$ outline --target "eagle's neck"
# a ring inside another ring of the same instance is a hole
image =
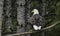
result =
[[[37,11],[33,13],[33,15],[38,14],[40,13]]]

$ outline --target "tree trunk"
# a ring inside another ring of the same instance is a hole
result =
[[[18,5],[17,10],[17,20],[20,27],[18,28],[17,29],[17,33],[25,32],[25,17],[24,19],[25,15],[24,17],[25,13],[25,9],[24,4],[25,6],[25,0],[17,0],[17,7]],[[20,35],[23,36],[25,35]]]
[[[30,0],[25,0],[25,24],[26,28],[25,26],[25,31],[29,31],[31,27],[32,26],[28,25],[28,22],[27,22],[30,17]],[[28,36],[32,36],[29,34],[25,35]]]
[[[1,31],[2,27],[2,19],[3,7],[3,1],[5,0],[0,0],[0,36],[2,36],[1,33],[2,29]]]
[[[45,1],[47,0],[42,0],[42,16],[44,19],[42,22],[44,22],[45,25],[45,19],[44,17],[46,13],[46,9],[45,8],[46,4]],[[45,36],[45,31],[42,31],[41,36]]]
[[[47,0],[42,0],[42,15],[43,17],[46,13],[46,9],[45,8],[46,4],[45,1]]]
[[[21,32],[19,33],[24,32],[25,32],[29,30],[30,28],[29,24],[28,26],[27,23],[27,20],[30,16],[30,8],[29,10],[30,6],[29,1],[27,0],[17,0],[18,7],[17,8],[17,17],[18,23],[20,26],[20,28],[16,30],[18,31],[16,32]],[[30,36],[30,34],[26,34],[28,35],[24,35],[26,36]],[[27,27],[26,26],[27,24]]]
[[[1,26],[5,29],[2,29],[4,34],[4,31],[6,33],[10,33],[12,31],[10,29],[12,25],[12,21],[10,15],[11,17],[11,8],[12,10],[11,4],[11,0],[4,0],[3,11],[3,24],[2,22],[3,26]]]
[[[6,23],[5,21],[6,32],[10,32],[11,31],[10,28],[12,24],[12,21],[10,15],[11,17],[11,8],[12,10],[11,4],[11,0],[5,0],[5,8],[6,12],[5,17],[6,15]]]

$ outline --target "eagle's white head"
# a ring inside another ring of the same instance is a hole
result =
[[[33,11],[32,9],[33,15],[38,14],[39,14],[39,11],[37,9],[33,9]]]

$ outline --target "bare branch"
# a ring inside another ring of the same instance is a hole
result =
[[[36,31],[28,31],[30,32],[25,32],[13,34],[9,34],[12,35],[19,35],[30,34],[38,32]],[[60,21],[58,21],[56,22],[52,25],[44,28],[39,31],[41,31],[49,29],[55,26],[59,23],[60,23]]]
[[[40,30],[46,30],[55,26],[59,23],[60,23],[60,21],[56,21],[58,22],[54,22],[51,26],[46,27]]]

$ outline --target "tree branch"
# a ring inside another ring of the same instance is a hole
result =
[[[60,21],[59,21],[52,23],[52,25],[44,28],[40,30],[46,30],[51,28],[55,26],[59,23],[60,23]]]
[[[38,32],[36,31],[28,31],[30,32],[25,32],[13,34],[8,34],[11,35],[21,35],[24,34],[22,35],[26,34],[30,34]],[[58,21],[56,22],[52,25],[44,28],[39,31],[41,31],[49,29],[55,26],[59,23],[60,23],[60,21]]]

